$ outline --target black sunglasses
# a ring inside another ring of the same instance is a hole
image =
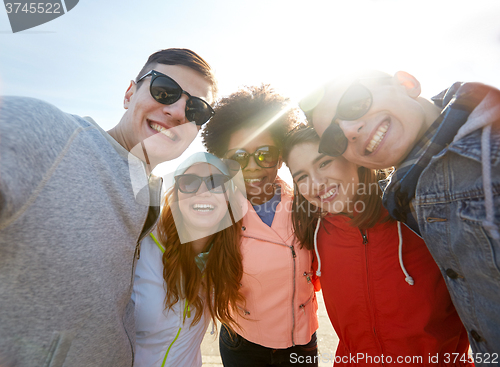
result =
[[[209,120],[215,113],[211,106],[207,102],[200,98],[191,96],[188,92],[184,91],[178,83],[168,76],[154,70],[151,70],[136,81],[138,83],[147,77],[151,75],[150,92],[153,98],[158,102],[165,105],[170,105],[178,101],[184,93],[188,98],[186,104],[185,115],[189,122],[195,122],[196,126],[201,126]]]
[[[188,194],[196,193],[199,189],[203,181],[204,182],[208,190],[213,193],[225,193],[227,189],[226,185],[231,179],[230,177],[222,174],[214,174],[209,176],[203,177],[193,174],[183,174],[174,177],[177,189],[183,193]]]
[[[278,163],[280,154],[280,150],[274,146],[263,146],[258,148],[255,152],[249,153],[242,149],[231,150],[226,153],[226,158],[224,161],[230,170],[237,171],[237,170],[246,168],[249,162],[250,156],[254,156],[253,157],[257,165],[263,168],[270,168],[275,167]]]
[[[358,82],[365,79],[386,79],[392,77],[370,77],[355,80],[343,94],[337,106],[337,110],[328,128],[324,131],[320,141],[318,152],[324,154],[334,157],[340,156],[346,151],[348,144],[348,140],[343,131],[340,127],[336,120],[354,121],[362,117],[370,110],[373,100],[372,94],[368,88]]]

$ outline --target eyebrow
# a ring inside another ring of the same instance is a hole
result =
[[[327,155],[325,154],[321,154],[315,158],[312,162],[312,166],[313,165],[319,161]],[[302,170],[300,170],[298,171],[292,175],[292,178],[294,178],[298,175],[304,171]]]

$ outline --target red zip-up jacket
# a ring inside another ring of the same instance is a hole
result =
[[[402,364],[409,365],[458,366],[471,365],[466,362],[469,345],[466,332],[453,305],[441,274],[423,240],[404,225],[400,227],[402,238],[402,261],[407,272],[414,279],[414,285],[409,285],[399,260],[398,251],[399,246],[398,227],[396,222],[383,223],[362,232],[358,228],[349,226],[349,217],[339,215],[323,218],[317,241],[318,250],[322,265],[320,280],[327,311],[332,324],[340,340],[335,357],[335,365],[348,366]],[[458,358],[451,353],[459,353]]]

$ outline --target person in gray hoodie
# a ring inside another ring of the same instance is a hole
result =
[[[150,174],[157,163],[178,157],[194,139],[199,129],[214,114],[210,105],[214,100],[218,88],[211,68],[199,55],[188,49],[166,49],[152,54],[135,80],[130,83],[124,98],[125,113],[119,123],[106,133],[93,120],[65,113],[50,104],[32,98],[4,97],[0,100],[0,367],[43,366],[132,366],[134,362],[135,338],[133,306],[130,302],[136,262],[140,255],[140,241],[150,232],[159,214],[161,180]]]

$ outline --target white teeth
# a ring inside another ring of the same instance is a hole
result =
[[[150,123],[149,127],[150,126],[153,129],[161,133],[169,138],[174,141],[177,140],[177,136],[172,132],[168,129],[167,129],[160,125],[155,123]]]
[[[372,139],[368,145],[366,149],[369,153],[372,153],[378,146],[383,139],[389,127],[389,122],[387,122],[380,126],[380,127],[374,135]]]
[[[319,196],[321,200],[324,200],[330,197],[336,193],[337,191],[337,187],[332,188],[331,190],[324,194],[320,196]]]
[[[193,209],[197,211],[206,212],[211,211],[215,209],[215,206],[210,204],[194,204],[192,207]]]
[[[245,179],[245,182],[252,183],[260,182],[262,179],[262,178],[258,179]]]

